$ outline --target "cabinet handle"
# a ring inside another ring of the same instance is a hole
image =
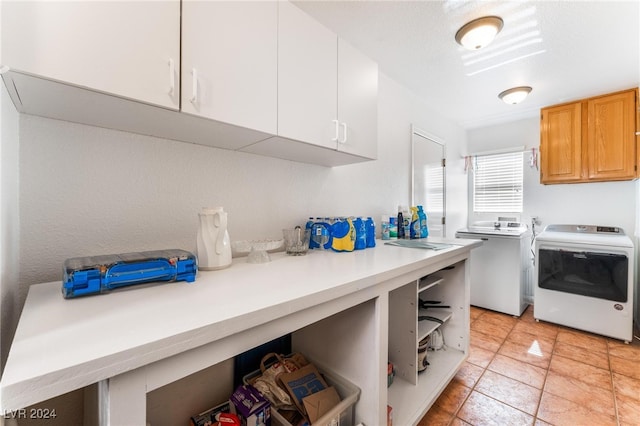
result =
[[[343,129],[343,133],[344,137],[343,140],[339,140],[340,143],[345,144],[347,141],[347,125],[344,121],[341,125]]]
[[[331,139],[331,140],[335,142],[339,141],[339,121],[336,119],[332,120],[332,121],[335,125],[335,137]]]
[[[175,67],[173,59],[170,58],[168,62],[169,68],[169,89],[168,94],[172,97],[174,96],[175,86]]]
[[[194,67],[191,72],[192,76],[192,95],[190,99],[190,103],[196,104],[198,101],[198,86],[197,71]]]

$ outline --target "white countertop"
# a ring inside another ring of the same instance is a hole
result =
[[[482,243],[475,240],[444,240],[431,237],[427,241],[454,243],[451,248],[438,251],[410,248],[386,246],[378,239],[377,247],[349,253],[310,251],[306,256],[294,257],[281,253],[271,254],[272,262],[263,264],[248,264],[245,257],[236,259],[231,267],[220,271],[206,272],[200,271],[193,283],[179,282],[132,288],[99,295],[66,300],[61,295],[61,282],[31,285],[0,384],[0,411],[15,410],[123,373],[305,309],[368,288],[403,274],[461,254]]]

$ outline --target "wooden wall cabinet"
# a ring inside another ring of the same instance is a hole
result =
[[[636,118],[637,108],[637,88],[573,102],[541,109],[541,183],[547,184],[626,180],[637,178]]]

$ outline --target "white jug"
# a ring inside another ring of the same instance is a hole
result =
[[[198,267],[201,270],[216,270],[225,268],[231,265],[232,259],[232,254],[229,235],[227,229],[227,214],[222,207],[216,207],[214,208],[203,208],[199,214],[199,228],[197,236],[197,245]]]

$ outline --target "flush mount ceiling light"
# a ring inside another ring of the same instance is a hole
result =
[[[484,47],[493,41],[496,36],[501,30],[503,26],[503,21],[500,17],[494,16],[486,16],[474,20],[467,23],[459,29],[455,36],[457,42],[464,47],[470,50],[476,50]]]
[[[516,104],[522,102],[532,90],[532,88],[528,86],[521,86],[506,90],[500,93],[498,97],[508,104]]]

